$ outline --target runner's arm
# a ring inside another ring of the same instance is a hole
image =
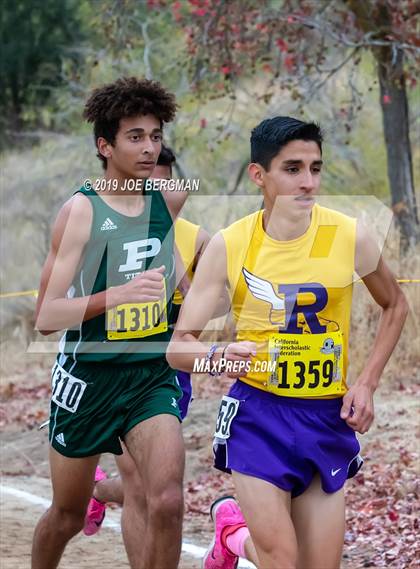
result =
[[[177,271],[177,287],[184,299],[189,290],[191,285],[191,281],[188,275],[177,246],[175,245],[175,252]],[[204,229],[200,228],[197,236],[193,262],[191,269],[194,275],[198,261],[208,244],[210,240],[210,236]]]
[[[181,255],[175,241],[174,246],[174,251],[176,270],[176,278],[177,288],[181,294],[184,299],[191,285],[191,282],[189,278]]]
[[[41,273],[41,280],[35,316],[36,327],[42,334],[47,335],[55,331],[71,327],[90,319],[123,302],[158,300],[162,290],[162,268],[147,271],[133,279],[128,283],[91,295],[73,298],[67,298],[67,294],[82,260],[85,247],[90,237],[93,213],[89,199],[81,194],[76,194],[62,207],[53,226],[51,246],[49,253]]]
[[[192,272],[194,276],[199,261],[210,241],[210,236],[207,231],[200,227],[196,238],[195,251],[192,267]],[[177,280],[178,284],[177,287],[181,293],[184,299],[190,288],[191,282],[181,259],[180,263],[177,259]],[[216,307],[212,319],[226,314],[230,308],[230,298],[226,287],[225,287]],[[178,276],[178,267],[180,267],[181,271]],[[180,257],[177,247],[176,251]]]
[[[86,300],[81,298],[68,300],[66,296],[81,260],[86,243],[88,242],[92,220],[92,207],[87,197],[76,195],[66,202],[59,212],[53,227],[50,250],[41,273],[41,279],[35,316],[36,322],[36,328],[44,334],[48,334],[74,324],[81,322],[86,309]],[[69,311],[74,314],[74,321],[69,324],[65,314]],[[57,322],[64,318],[64,323]],[[76,228],[76,218],[78,223]]]
[[[354,430],[363,433],[369,429],[373,420],[373,394],[378,386],[382,372],[398,341],[408,312],[408,305],[404,295],[394,276],[386,264],[379,251],[376,244],[363,226],[359,225],[357,229],[355,265],[356,263],[356,271],[362,279],[376,303],[381,307],[382,313],[372,350],[362,371],[355,383],[349,390],[343,400],[343,407],[341,415]],[[354,411],[351,416],[351,407]]]
[[[197,267],[198,262],[201,256],[202,256],[210,241],[210,236],[208,232],[201,227],[200,227],[196,238],[195,253],[192,269],[193,272],[195,272]]]
[[[210,346],[199,341],[198,337],[208,322],[213,316],[220,298],[227,285],[226,256],[225,244],[220,233],[212,238],[197,267],[193,282],[183,304],[173,337],[168,347],[167,354],[168,361],[173,368],[189,372],[194,371],[194,361],[205,359]],[[251,342],[230,343],[225,352],[225,358],[234,361],[250,360],[250,354],[255,352],[255,345]],[[224,348],[221,346],[214,355],[212,362],[220,360]]]
[[[188,197],[188,191],[178,191],[160,190],[172,219],[175,220],[179,216],[186,201]]]
[[[200,259],[208,245],[210,241],[210,236],[208,232],[201,227],[200,228],[197,236],[196,243],[196,249],[194,261],[192,269],[195,274],[198,263]],[[226,285],[223,289],[221,297],[220,296],[212,318],[214,318],[225,315],[229,312],[231,305],[229,293]]]

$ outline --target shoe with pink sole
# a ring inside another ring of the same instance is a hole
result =
[[[239,557],[231,553],[224,544],[224,541],[228,535],[234,533],[237,529],[247,526],[238,504],[234,497],[230,496],[226,496],[215,501],[211,506],[210,513],[215,529],[215,535],[213,540],[203,559],[202,565],[202,569],[236,569],[239,559]],[[224,534],[222,540],[222,533]]]
[[[89,502],[86,516],[85,517],[85,524],[83,530],[84,534],[88,536],[96,534],[100,530],[105,516],[106,504],[99,501],[92,496]],[[97,482],[107,478],[106,474],[98,465],[95,472],[95,482]]]

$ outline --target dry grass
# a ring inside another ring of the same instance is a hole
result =
[[[400,285],[409,303],[409,314],[399,341],[385,369],[383,381],[389,384],[397,383],[409,384],[420,379],[420,349],[420,283],[408,283]],[[375,304],[366,288],[361,282],[354,286],[351,336],[350,337],[350,379],[355,379],[360,372],[370,352],[380,316],[380,308]],[[390,241],[384,254],[391,267],[398,278],[420,279],[420,247],[411,251],[409,255],[400,259],[395,244]]]

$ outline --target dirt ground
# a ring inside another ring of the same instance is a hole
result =
[[[51,497],[48,462],[48,437],[47,428],[40,431],[35,429],[20,432],[9,429],[1,436],[2,452],[1,537],[1,569],[22,569],[30,566],[30,550],[33,530],[37,519],[46,508],[44,504],[34,504],[21,497],[10,494],[10,488],[22,491],[47,500]],[[96,536],[88,538],[83,535],[78,535],[67,549],[60,565],[62,569],[85,569],[96,568],[100,562],[102,569],[129,568],[119,529],[120,512],[119,508],[109,509],[106,519],[111,522],[113,527],[105,527]],[[186,492],[199,475],[209,469],[211,459],[209,441],[211,441],[213,425],[205,418],[216,415],[218,399],[210,401],[201,401],[194,405],[193,415],[186,426],[185,437],[187,452]],[[195,513],[186,516],[184,535],[184,542],[200,547],[206,548],[211,539],[212,525],[207,514],[209,503],[203,505],[202,512],[196,509]],[[202,566],[197,556],[183,552],[180,568],[187,569],[197,569]],[[112,455],[104,455],[101,460],[101,466],[111,475],[116,475],[117,471]]]
[[[376,394],[376,425],[361,439],[365,460],[363,472],[347,484],[347,532],[342,567],[348,569],[363,567],[419,567],[416,557],[416,509],[418,505],[417,479],[418,471],[418,407],[413,386],[401,386]],[[3,430],[1,437],[2,500],[1,505],[1,569],[24,569],[30,565],[30,545],[35,524],[51,496],[47,458],[48,445],[47,430],[39,431],[35,428],[47,415],[48,385],[44,364],[31,368],[30,379],[20,372],[3,379],[1,391],[3,405],[0,420]],[[184,429],[187,452],[187,469],[185,483],[186,511],[184,526],[184,543],[206,549],[212,535],[212,527],[208,514],[208,508],[212,500],[220,494],[232,491],[230,478],[211,468],[211,438],[221,390],[201,379],[196,385],[196,396]],[[109,509],[106,526],[94,537],[76,536],[68,547],[61,564],[62,569],[90,569],[100,565],[102,569],[111,569],[128,567],[119,529],[119,509]],[[200,567],[200,550],[193,549],[193,553],[184,550],[179,568],[184,569],[196,569]],[[111,476],[117,472],[112,456],[108,455],[101,460],[101,464]],[[28,493],[23,496],[16,496],[16,490]]]

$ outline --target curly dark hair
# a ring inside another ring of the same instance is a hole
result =
[[[174,95],[166,90],[159,82],[131,77],[123,77],[114,82],[95,89],[87,101],[84,109],[83,116],[88,122],[93,123],[95,143],[99,137],[105,138],[110,144],[114,144],[119,127],[120,119],[142,115],[151,114],[160,120],[161,126],[165,123],[172,121],[176,115],[177,106]],[[108,160],[98,152],[97,156],[102,162],[104,169]]]

